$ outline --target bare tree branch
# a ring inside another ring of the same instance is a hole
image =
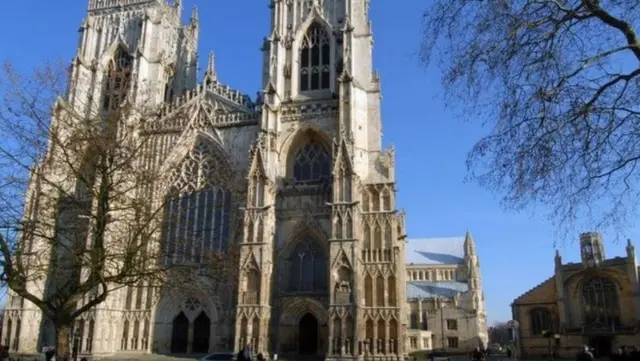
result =
[[[448,105],[463,105],[463,117],[483,121],[490,131],[470,151],[467,162],[471,179],[503,196],[503,203],[507,208],[520,209],[535,201],[551,207],[550,218],[556,222],[559,231],[573,231],[573,227],[587,223],[594,228],[621,231],[636,214],[639,193],[636,167],[640,154],[639,134],[640,128],[640,44],[635,30],[640,23],[640,1],[598,0],[521,0],[515,1],[437,0],[424,14],[423,61],[428,64],[438,57],[442,71]]]

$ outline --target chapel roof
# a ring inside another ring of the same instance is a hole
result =
[[[422,298],[432,298],[438,296],[450,298],[455,296],[457,294],[467,292],[468,288],[468,283],[451,281],[407,281],[406,291],[407,299]]]
[[[405,264],[424,265],[438,265],[459,264],[464,262],[465,253],[464,248],[465,236],[460,237],[426,238],[407,239],[406,243]]]

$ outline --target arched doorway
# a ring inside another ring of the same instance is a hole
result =
[[[299,325],[299,354],[316,354],[318,346],[318,322],[315,316],[310,313],[306,313],[300,320]]]
[[[173,320],[172,328],[171,349],[171,353],[186,353],[187,351],[188,336],[189,326],[189,320],[183,312],[181,312]]]
[[[209,318],[203,310],[199,315],[194,321],[193,344],[192,349],[193,353],[209,353],[209,346],[210,330],[211,326]]]

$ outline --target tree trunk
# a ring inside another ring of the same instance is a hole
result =
[[[71,356],[70,350],[71,324],[57,324],[56,327],[56,346],[55,353],[56,361],[61,361],[70,360]]]

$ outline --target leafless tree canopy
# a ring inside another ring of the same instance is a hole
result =
[[[562,229],[588,221],[593,228],[624,227],[635,213],[639,194],[637,164],[640,157],[640,43],[636,32],[640,22],[640,0],[435,0],[424,14],[423,60],[428,63],[437,58],[443,71],[443,81],[449,104],[465,104],[463,116],[474,120],[481,119],[489,129],[489,134],[480,139],[468,155],[469,174],[481,184],[503,195],[504,204],[510,208],[520,208],[533,201],[550,206],[551,216]]]
[[[166,214],[165,201],[179,196],[180,189],[164,192],[160,171],[148,166],[150,154],[145,153],[147,138],[139,134],[139,125],[157,115],[150,109],[132,105],[130,62],[126,54],[115,58],[105,71],[104,89],[99,89],[96,99],[86,95],[94,89],[77,84],[66,92],[67,69],[59,64],[50,64],[25,76],[6,63],[0,72],[0,228],[6,230],[0,240],[0,282],[12,289],[14,296],[36,305],[56,327],[56,352],[60,358],[69,352],[68,338],[74,319],[106,300],[110,293],[122,287],[149,287],[156,291],[159,286],[180,287],[186,281],[205,278],[208,289],[213,293],[232,292],[238,260],[234,252],[203,254],[200,261],[174,265],[166,260],[176,255],[163,254],[164,249],[160,243],[163,224],[176,222],[177,214]],[[192,253],[191,248],[181,245],[173,249]],[[139,104],[146,104],[141,94],[135,94]],[[138,89],[144,89],[146,84],[138,84]]]

